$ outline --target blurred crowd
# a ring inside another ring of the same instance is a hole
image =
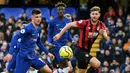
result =
[[[100,6],[102,10],[100,19],[104,22],[107,27],[107,32],[109,36],[109,41],[105,41],[104,39],[101,39],[100,44],[99,50],[97,50],[97,57],[101,62],[102,64],[100,68],[103,71],[100,73],[130,73],[130,14],[129,10],[130,5],[129,4],[130,1],[126,2],[127,4],[128,5],[122,3],[122,0],[81,0],[77,2],[81,3],[79,4],[79,8],[76,15],[75,14],[70,16],[71,15],[66,15],[68,18],[69,16],[72,21],[76,21],[76,20],[89,18],[89,9],[92,5],[96,5]],[[9,19],[5,19],[5,15],[7,14],[1,13],[0,16],[0,72],[4,72],[6,67],[7,63],[3,62],[3,57],[7,54],[9,50],[9,46],[11,41],[12,36],[18,32],[20,29],[22,20],[23,21],[27,21],[29,24],[30,20],[29,18],[28,20],[26,13],[21,14],[21,15],[16,21],[12,15]],[[47,39],[48,26],[49,20],[47,23],[46,18],[42,18],[42,21],[40,25],[42,29],[41,35],[42,41],[46,48],[49,49],[50,49]],[[71,28],[70,31],[72,35],[72,37],[75,42],[76,43],[72,43],[68,42],[68,44],[73,50],[77,43],[79,35],[78,37],[78,35],[79,31],[77,29],[73,28]],[[51,60],[46,56],[44,52],[40,52],[42,51],[37,47],[36,48],[36,53],[41,56],[42,59],[46,61],[49,65],[51,68]],[[101,4],[105,1],[110,1],[111,6],[110,6],[103,4]],[[76,63],[76,60],[73,58],[72,59],[72,63],[75,70]],[[44,1],[48,1],[49,0],[33,0],[36,1],[43,1],[39,3],[44,3]],[[50,16],[50,20],[52,20],[54,16]],[[63,0],[68,2],[71,0]],[[30,68],[30,70],[34,70],[35,69]],[[103,9],[104,5],[106,9]],[[32,0],[26,0],[29,1],[34,1]],[[125,3],[125,0],[124,1],[124,3]],[[103,2],[100,2],[101,1]],[[116,2],[113,2],[114,1]]]

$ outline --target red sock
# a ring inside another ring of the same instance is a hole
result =
[[[72,71],[69,71],[69,73],[72,73]]]

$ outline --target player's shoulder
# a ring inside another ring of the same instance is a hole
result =
[[[81,23],[87,23],[85,22],[89,20],[87,20],[80,20],[76,22]]]
[[[64,19],[69,21],[71,19],[66,18],[65,16]]]
[[[22,28],[20,32],[22,33],[22,34],[26,32],[30,32],[32,28],[32,23],[28,23],[25,27]]]
[[[41,27],[39,25],[38,30],[40,33],[41,31]]]
[[[55,18],[49,21],[49,25],[53,25],[51,24],[55,23],[56,19]]]
[[[23,29],[28,29],[32,27],[32,25],[31,27],[32,23],[28,23],[26,26],[25,25]]]
[[[106,24],[100,20],[99,19],[99,23],[102,25]]]

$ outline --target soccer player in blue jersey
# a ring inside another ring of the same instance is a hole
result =
[[[9,53],[5,56],[3,60],[8,62],[9,61],[9,63],[8,63],[6,73],[12,73],[14,71],[16,63],[16,56],[19,50],[19,45],[20,39],[18,35],[17,36],[17,32],[12,38],[10,45]],[[21,24],[21,28],[24,28],[22,27],[26,26],[27,22],[23,21]]]
[[[31,23],[30,23],[26,26],[20,31],[19,35],[21,39],[20,46],[20,50],[17,56],[16,61],[16,65],[15,72],[13,73],[26,73],[27,71],[30,67],[31,66],[36,69],[41,71],[43,73],[52,73],[52,71],[46,64],[42,59],[37,56],[36,57],[34,46],[35,48],[36,43],[37,44],[39,48],[43,51],[52,59],[54,59],[54,55],[53,55],[50,53],[48,51],[43,45],[40,39],[40,37],[41,29],[39,25],[41,22],[42,13],[41,13],[40,9],[33,9],[32,12],[31,19]]]
[[[57,10],[58,14],[58,16],[52,20],[50,21],[48,29],[48,42],[51,47],[53,43],[53,45],[55,45],[50,51],[54,54],[56,58],[55,59],[53,62],[54,69],[55,68],[62,68],[63,69],[65,73],[68,73],[70,69],[72,72],[72,67],[70,63],[69,64],[67,60],[63,60],[60,56],[59,53],[59,49],[63,46],[68,45],[66,44],[68,39],[68,41],[72,41],[72,38],[68,30],[59,40],[55,41],[53,41],[53,36],[60,32],[64,26],[67,26],[65,25],[71,21],[67,18],[63,16],[65,15],[64,14],[66,5],[64,3],[60,2],[59,1],[56,5]],[[68,67],[69,66],[71,67]]]

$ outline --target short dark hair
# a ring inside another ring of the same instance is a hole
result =
[[[42,11],[38,8],[34,8],[36,9],[33,9],[31,13],[32,13],[32,15],[36,14],[40,14],[41,12]]]
[[[61,6],[66,7],[66,4],[62,2],[59,2],[54,6],[57,7]]]

